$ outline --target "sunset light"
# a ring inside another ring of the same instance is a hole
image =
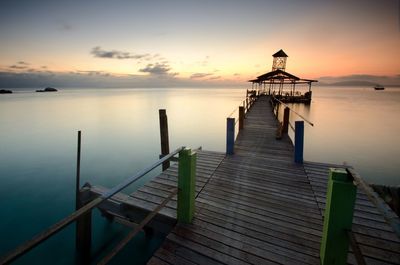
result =
[[[399,74],[400,65],[399,16],[397,1],[354,1],[336,2],[307,0],[297,4],[261,1],[235,1],[229,4],[219,1],[164,1],[111,3],[106,1],[97,1],[94,7],[89,2],[71,1],[62,2],[48,1],[7,1],[3,3],[0,12],[0,31],[2,35],[0,46],[0,72],[7,73],[45,74],[50,72],[56,75],[68,73],[81,74],[103,73],[111,77],[126,76],[150,76],[158,78],[167,75],[176,80],[186,80],[192,82],[217,81],[228,84],[241,84],[251,77],[269,69],[271,52],[282,48],[290,54],[288,68],[292,72],[312,78],[327,76],[344,76],[356,74],[394,76]]]

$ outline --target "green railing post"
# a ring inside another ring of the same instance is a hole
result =
[[[356,196],[356,186],[353,184],[352,179],[344,169],[330,169],[328,184],[326,207],[324,217],[324,222],[322,239],[320,252],[321,264],[323,265],[342,264],[346,264],[347,256],[349,245],[349,239],[346,231],[351,230]]]
[[[196,153],[191,151],[190,149],[185,149],[179,152],[178,180],[178,191],[177,212],[177,216],[178,222],[185,223],[191,223],[194,215],[195,207],[195,186],[196,164]]]

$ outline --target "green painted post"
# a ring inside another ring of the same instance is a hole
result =
[[[322,239],[320,253],[321,265],[346,264],[349,245],[349,239],[347,235],[347,230],[351,230],[357,187],[353,184],[352,179],[344,169],[330,169],[328,184],[326,207],[324,217],[324,222]]]
[[[195,206],[195,187],[196,165],[196,159],[197,155],[189,149],[183,149],[179,154],[178,179],[178,191],[177,212],[177,216],[178,222],[185,223],[191,223],[194,216]]]

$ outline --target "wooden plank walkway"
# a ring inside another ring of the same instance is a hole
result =
[[[196,196],[196,212],[193,224],[189,225],[177,224],[161,246],[147,264],[320,264],[319,253],[323,222],[322,216],[324,208],[328,170],[331,165],[307,162],[304,166],[293,163],[293,147],[289,138],[285,137],[279,141],[275,140],[277,122],[274,117],[267,98],[260,98],[247,115],[244,130],[239,134],[235,144],[235,154],[215,163],[217,167],[206,181]],[[364,195],[358,194],[354,222],[354,230],[367,264],[399,264],[400,243],[373,206],[368,203]],[[150,198],[155,204],[165,198],[166,194],[159,193],[158,186],[147,190],[141,199]],[[164,178],[172,180],[166,184],[176,186],[176,171],[170,176]],[[354,257],[350,250],[348,262],[355,265]],[[200,157],[208,155],[199,153]]]
[[[275,140],[278,121],[274,117],[267,97],[261,97],[247,114],[245,122],[245,129],[239,133],[235,143],[235,154],[226,158],[224,153],[197,150],[196,203],[195,217],[192,225],[176,224],[176,195],[148,226],[168,234],[163,244],[147,264],[304,264],[320,264],[319,254],[323,223],[323,216],[329,167],[343,167],[321,163],[307,162],[302,165],[294,163],[292,141],[285,135],[282,140]],[[400,242],[383,218],[362,192],[358,191],[352,229],[367,264],[400,264]],[[99,207],[102,210],[130,221],[138,223],[164,200],[177,185],[177,164],[173,164],[170,168],[130,195],[120,193]],[[106,189],[99,187],[90,187],[86,194],[88,201],[102,194]],[[348,264],[357,264],[350,248],[349,249]]]

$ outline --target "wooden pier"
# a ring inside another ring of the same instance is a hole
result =
[[[275,116],[268,96],[260,96],[257,100],[239,109],[239,131],[231,155],[219,152],[196,150],[195,213],[191,222],[177,222],[178,194],[177,190],[179,178],[178,163],[174,163],[159,175],[131,194],[117,193],[121,188],[107,189],[99,186],[85,185],[80,191],[80,199],[83,207],[100,209],[105,216],[135,227],[158,230],[166,234],[165,240],[147,263],[164,265],[179,264],[236,264],[321,264],[321,244],[323,233],[329,168],[345,168],[345,166],[311,162],[295,163],[295,152],[293,144],[288,135],[284,133],[277,141],[277,130],[279,123]],[[348,250],[347,264],[400,264],[400,239],[378,209],[361,189],[357,189],[352,228],[347,232],[352,243]],[[38,241],[20,249],[20,253],[27,251],[35,245]],[[84,211],[80,208],[78,216],[82,216]],[[248,110],[243,121],[244,109]],[[157,165],[161,165],[165,160],[161,159]],[[143,224],[143,219],[152,220]],[[9,261],[18,255],[10,256]],[[68,223],[73,219],[68,217]]]
[[[203,186],[196,196],[196,213],[193,224],[177,224],[148,264],[320,264],[320,250],[327,181],[329,168],[344,166],[307,162],[300,164],[294,163],[294,151],[292,141],[286,136],[280,141],[276,140],[277,120],[272,114],[272,109],[267,97],[260,97],[247,114],[244,127],[239,134],[235,143],[235,154],[222,159],[222,154],[211,164],[206,166],[212,174],[206,181],[199,179],[197,184]],[[358,191],[353,228],[356,240],[367,264],[400,264],[400,242],[374,206],[368,201],[363,193]],[[145,188],[137,193],[144,200],[158,204],[165,196],[158,190]],[[352,250],[349,249],[348,263],[357,264]],[[200,157],[208,157],[208,152],[200,152]],[[176,172],[170,175],[175,182]],[[174,186],[174,182],[164,183]],[[203,163],[199,168],[205,168]]]

